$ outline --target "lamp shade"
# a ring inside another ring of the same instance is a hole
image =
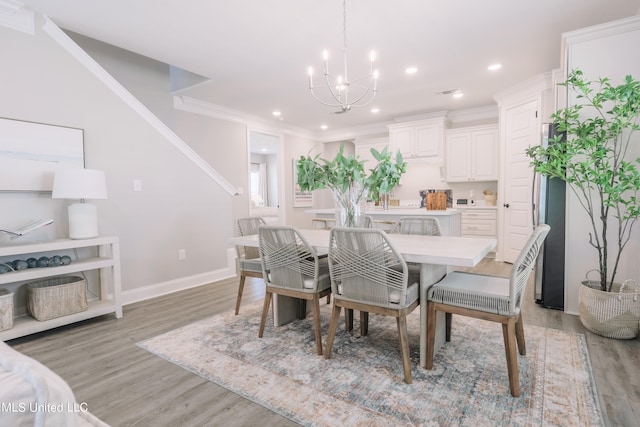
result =
[[[52,198],[57,199],[107,199],[107,193],[104,172],[99,170],[70,168],[56,171],[54,177],[52,194]]]

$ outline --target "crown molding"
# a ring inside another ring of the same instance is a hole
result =
[[[35,17],[34,12],[24,7],[24,4],[13,0],[0,0],[0,25],[4,26],[11,29],[20,31],[31,35],[35,35]]]
[[[336,131],[323,131],[317,134],[317,139],[323,143],[355,139],[359,137],[366,137],[383,133],[388,134],[388,130],[387,126],[392,122],[382,122],[373,124],[335,130]]]
[[[20,11],[24,6],[24,4],[13,0],[0,0],[0,14],[9,15],[14,15]]]
[[[258,127],[276,133],[289,134],[300,137],[314,140],[318,139],[317,135],[304,129],[296,127],[283,125],[246,113],[209,102],[186,96],[174,95],[173,100],[173,105],[175,109],[180,110],[231,122],[241,123],[250,127]]]
[[[578,43],[604,37],[640,29],[640,15],[636,15],[634,16],[604,23],[581,29],[563,33],[561,37],[565,43]]]
[[[528,98],[538,96],[546,90],[552,88],[552,72],[546,72],[538,75],[528,80],[505,90],[494,95],[494,98],[498,104],[499,107],[504,104],[510,104],[515,102],[520,99]]]

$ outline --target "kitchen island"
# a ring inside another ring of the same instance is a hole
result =
[[[447,236],[460,236],[461,230],[461,213],[458,209],[434,210],[427,210],[423,208],[389,207],[388,209],[376,208],[369,209],[365,211],[365,215],[371,216],[374,220],[382,224],[389,223],[396,221],[401,217],[410,216],[431,216],[437,218],[440,226],[442,235]],[[312,215],[316,218],[335,218],[335,209],[330,208],[328,209],[313,209],[307,210],[304,212]]]

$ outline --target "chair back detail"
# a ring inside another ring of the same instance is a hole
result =
[[[333,228],[330,235],[329,258],[329,267],[333,297],[385,307],[399,308],[406,304],[407,293],[408,270],[407,265],[400,254],[388,240],[387,236],[382,230],[366,228]]]
[[[319,260],[315,250],[294,227],[286,226],[265,226],[259,227],[259,249],[262,262],[263,278],[268,285],[283,288],[312,291],[317,291],[319,271]]]
[[[536,227],[513,264],[510,279],[510,285],[509,312],[516,313],[520,311],[523,295],[531,273],[535,267],[537,257],[551,226],[546,224],[541,224]]]
[[[245,218],[239,218],[237,221],[237,233],[241,236],[253,235],[258,234],[258,230],[260,226],[265,225],[264,219],[260,217],[249,217]],[[255,247],[241,246],[245,259],[255,259],[259,258],[259,249]]]
[[[423,235],[438,236],[442,235],[441,234],[438,218],[431,217],[403,217],[398,219],[390,233],[397,234]]]

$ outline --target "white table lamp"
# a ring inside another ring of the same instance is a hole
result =
[[[69,168],[56,171],[53,184],[52,198],[57,199],[79,199],[80,203],[74,203],[68,207],[69,223],[69,237],[72,239],[84,239],[98,237],[97,210],[95,205],[89,203],[85,203],[85,199],[107,199],[107,193],[104,172],[98,170]]]

